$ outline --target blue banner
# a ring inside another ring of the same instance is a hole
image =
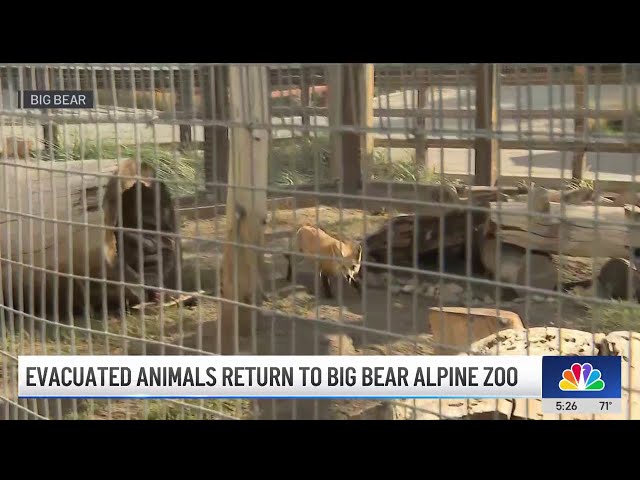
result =
[[[544,356],[542,366],[542,398],[565,398],[569,399],[590,398],[603,398],[612,399],[621,398],[621,371],[622,365],[620,356]]]

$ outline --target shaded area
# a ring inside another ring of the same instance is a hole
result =
[[[633,156],[629,154],[611,153],[599,153],[589,152],[585,154],[586,158],[586,170],[594,173],[599,172],[603,172],[620,175],[632,175],[640,173],[640,162],[636,157],[634,170],[634,160]],[[560,173],[563,167],[570,172],[568,174],[570,178],[573,156],[573,152],[550,152],[546,153],[532,153],[531,155],[515,156],[509,159],[515,166],[528,168],[530,164],[534,168],[542,168],[557,169]]]

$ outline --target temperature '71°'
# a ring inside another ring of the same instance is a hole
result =
[[[600,401],[600,409],[603,411],[608,411],[613,402],[611,401]]]

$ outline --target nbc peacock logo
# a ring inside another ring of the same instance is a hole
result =
[[[600,370],[596,369],[589,363],[579,364],[581,363],[573,363],[570,369],[564,370],[562,379],[559,383],[560,390],[565,391],[601,391],[605,388],[605,383],[602,379]]]

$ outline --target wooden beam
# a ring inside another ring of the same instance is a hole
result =
[[[488,131],[491,135],[496,128],[498,110],[496,94],[497,80],[497,67],[493,64],[478,64],[477,68],[476,91],[476,110],[475,129]],[[475,142],[475,185],[491,186],[495,184],[497,174],[498,142],[494,137],[488,138],[478,137]]]
[[[308,75],[307,71],[303,68],[301,68],[300,77],[300,93],[302,125],[307,128],[311,127],[310,126],[310,118],[309,114],[310,100],[309,84],[308,79]],[[303,137],[309,139],[310,135],[310,131],[306,129],[303,133]]]
[[[348,64],[328,67],[327,73],[329,89],[329,124],[332,129],[346,127],[373,127],[373,81],[374,75],[373,66],[369,64]],[[355,193],[362,187],[362,164],[366,165],[373,153],[374,144],[372,134],[368,132],[363,133],[337,130],[331,133],[332,154],[331,169],[332,177],[341,179],[344,193]]]
[[[44,152],[52,157],[44,157],[49,160],[53,160],[54,152],[58,150],[59,146],[59,126],[55,123],[50,121],[42,125]],[[36,70],[36,82],[38,90],[55,90],[56,79],[49,67],[42,67]],[[51,109],[41,109],[42,113],[48,115],[53,115]]]
[[[226,197],[226,191],[224,187],[212,186],[211,183],[226,183],[228,178],[229,144],[228,129],[225,125],[221,126],[204,127],[204,169],[206,186],[205,190],[212,195],[214,201],[223,202]],[[202,77],[202,92],[204,108],[203,118],[208,119],[227,121],[229,108],[227,66],[217,66],[213,67],[204,67]]]
[[[181,208],[177,208],[176,211],[182,221],[196,219],[200,220],[213,218],[222,214],[226,214],[227,203],[223,204],[200,206],[193,206]],[[267,200],[267,210],[271,212],[281,210],[292,210],[312,207],[317,204],[317,199],[312,196],[300,197],[289,196],[285,197],[272,198]]]
[[[328,123],[331,129],[329,134],[330,138],[331,153],[330,158],[330,174],[333,179],[342,179],[342,135],[336,129],[342,125],[342,95],[343,88],[342,79],[343,75],[342,73],[343,65],[328,65],[326,74],[328,89]]]
[[[585,66],[576,66],[574,72],[574,110],[579,113],[584,111],[587,107],[585,95],[585,90],[586,70]],[[577,146],[573,156],[572,170],[572,178],[575,180],[582,180],[586,164],[586,150]],[[577,116],[574,121],[575,139],[584,138],[586,124],[584,116]]]
[[[179,98],[177,102],[176,109],[182,113],[187,120],[184,124],[181,124],[179,128],[180,138],[180,147],[183,149],[187,148],[191,143],[193,139],[193,130],[189,120],[191,118],[196,118],[193,109],[193,95],[192,72],[192,68],[186,68],[181,71],[180,82]]]
[[[428,90],[425,88],[417,88],[417,100],[416,105],[417,109],[416,122],[416,128],[420,130],[425,130],[425,115],[426,99]],[[427,161],[427,151],[425,139],[426,136],[424,132],[416,135],[415,139],[416,145],[415,149],[416,155],[415,161],[417,166],[421,166],[426,169],[428,168]]]
[[[374,125],[374,85],[375,73],[373,64],[366,64],[361,66],[362,70],[360,80],[362,84],[361,90],[362,94],[359,99],[360,103],[360,111],[363,117],[360,124],[371,129]],[[373,133],[366,133],[360,137],[362,147],[361,168],[363,177],[368,179],[370,168],[373,161],[374,147],[374,137]]]
[[[229,182],[226,213],[228,228],[227,241],[237,244],[225,246],[223,257],[222,295],[225,299],[246,304],[260,305],[262,301],[263,252],[255,248],[264,247],[264,223],[267,217],[268,160],[270,144],[270,134],[268,128],[270,118],[267,68],[258,66],[229,66],[231,117],[234,122],[241,122],[242,126],[232,128],[230,137]],[[222,354],[238,354],[238,337],[249,334],[254,310],[227,302],[222,304],[220,349]],[[237,246],[238,242],[249,246]]]

